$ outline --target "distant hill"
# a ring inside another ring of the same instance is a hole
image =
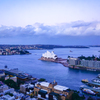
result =
[[[35,45],[0,45],[0,49],[21,49],[25,50],[36,49],[48,49],[61,48],[90,48],[87,46],[70,46],[56,45],[47,45],[37,44]]]

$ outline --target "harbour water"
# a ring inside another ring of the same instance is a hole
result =
[[[84,84],[80,81],[83,79],[86,79],[91,80],[96,77],[99,73],[97,72],[86,71],[73,69],[68,69],[70,68],[65,67],[61,64],[57,63],[44,61],[38,60],[41,57],[42,53],[46,52],[48,50],[28,50],[33,54],[27,55],[12,55],[4,56],[0,56],[0,69],[4,68],[5,65],[7,65],[9,69],[14,68],[18,68],[20,70],[30,74],[35,77],[38,78],[44,78],[48,81],[51,82],[55,81],[54,80],[58,82],[58,84],[66,86],[72,89],[80,90],[79,89],[79,87]],[[100,47],[92,47],[90,48],[62,48],[50,50],[48,51],[54,51],[55,54],[57,54],[57,56],[65,59],[69,56],[73,57],[77,57],[82,55],[87,56],[91,56],[93,55],[100,56],[100,52],[98,52],[100,49]],[[72,52],[69,51],[71,50]]]

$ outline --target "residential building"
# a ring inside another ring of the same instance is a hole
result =
[[[13,96],[7,95],[3,95],[5,96],[0,97],[0,100],[15,100],[15,97]]]
[[[11,77],[9,78],[15,82],[17,82],[17,77],[15,75],[14,77]]]
[[[6,77],[5,75],[5,80],[8,80],[9,79],[9,75],[7,75]]]
[[[32,93],[34,89],[34,85],[32,84],[24,84],[20,85],[20,92],[28,94]]]
[[[17,82],[17,77],[15,76],[9,77],[9,76],[8,74],[5,78],[5,80],[11,79],[12,80],[15,82]]]
[[[25,73],[23,73],[23,72],[18,70],[18,68],[14,68],[16,69],[5,69],[5,72],[6,74],[15,76],[19,79],[24,81],[28,79],[29,77],[30,76]]]
[[[100,68],[100,61],[87,60],[83,60],[85,59],[81,60],[81,66],[94,68]]]
[[[80,61],[79,58],[69,58],[69,64],[72,65],[79,65],[80,62],[78,61]]]
[[[6,85],[1,85],[0,88],[0,93],[6,91],[4,90],[8,90],[8,86]]]

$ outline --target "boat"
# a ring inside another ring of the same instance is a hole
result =
[[[98,74],[97,78],[100,78],[100,74]]]
[[[90,82],[86,79],[82,79],[81,82],[86,83]]]
[[[100,79],[93,79],[92,81],[96,83],[99,83],[100,85]]]
[[[89,89],[84,88],[83,90],[82,88],[82,92],[93,95],[96,95],[96,93]]]
[[[72,52],[71,49],[70,52]]]

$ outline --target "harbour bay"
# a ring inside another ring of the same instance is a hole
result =
[[[33,54],[28,55],[14,55],[4,56],[0,56],[0,69],[4,68],[5,65],[7,65],[9,69],[14,68],[18,68],[20,70],[30,74],[33,76],[37,78],[44,78],[48,81],[50,82],[54,81],[54,80],[58,82],[58,84],[66,86],[72,89],[76,89],[78,90],[80,85],[84,84],[82,82],[81,84],[81,79],[86,79],[90,80],[96,77],[99,73],[97,72],[86,71],[80,70],[68,69],[70,68],[65,67],[61,64],[52,62],[42,61],[38,60],[45,51],[47,51],[48,50],[30,50],[28,51]],[[100,47],[92,47],[90,48],[63,48],[62,50],[62,48],[50,50],[49,51],[54,51],[57,56],[62,58],[67,59],[68,56],[75,57],[82,56],[80,55],[89,56],[95,55],[98,56],[100,55],[100,52],[98,52],[100,49]],[[71,50],[72,52],[69,51]]]

